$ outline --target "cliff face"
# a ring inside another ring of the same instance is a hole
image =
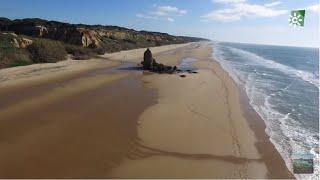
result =
[[[174,36],[164,33],[141,31],[114,26],[89,25],[77,24],[71,24],[54,21],[49,21],[41,19],[30,19],[12,20],[4,18],[0,18],[0,31],[10,31],[20,35],[26,35],[41,38],[47,38],[62,41],[70,44],[93,48],[99,48],[103,47],[115,51],[125,49],[129,49],[141,47],[155,46],[178,43],[184,43],[194,41],[205,40],[203,39],[190,37]]]
[[[20,37],[14,33],[8,33],[0,32],[0,37],[7,36],[5,37],[9,40],[13,47],[17,48],[21,48],[23,49],[32,44],[33,42],[32,40],[27,38],[21,37]],[[2,39],[1,37],[0,39]]]

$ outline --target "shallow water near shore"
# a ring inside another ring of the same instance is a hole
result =
[[[270,137],[270,139],[282,156],[291,172],[292,170],[292,159],[296,153],[300,153],[313,154],[315,167],[314,174],[294,175],[298,178],[314,178],[318,177],[319,170],[318,161],[319,154],[318,149],[319,118],[318,89],[319,78],[318,69],[318,50],[310,48],[282,47],[278,46],[267,46],[247,44],[227,43],[213,43],[214,51],[213,56],[229,74],[244,90],[249,98],[250,104],[264,120],[267,126],[266,132]]]
[[[196,69],[192,64],[197,61],[198,61],[198,60],[194,58],[191,58],[187,57],[189,58],[184,58],[180,61],[182,62],[178,65],[178,68],[182,70],[182,71],[191,70],[196,70]]]

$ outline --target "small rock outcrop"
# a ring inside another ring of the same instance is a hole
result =
[[[178,70],[176,66],[172,67],[173,66],[167,66],[163,64],[159,63],[158,64],[154,58],[153,59],[152,53],[149,48],[144,52],[144,59],[141,63],[143,67],[144,70],[148,70],[153,72],[162,73],[172,73]]]
[[[153,60],[152,53],[149,48],[144,52],[144,59],[141,64],[143,65],[143,69],[146,70],[150,70],[152,69],[154,58]]]

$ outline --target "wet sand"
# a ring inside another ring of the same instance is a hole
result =
[[[69,94],[68,85],[61,83],[56,93],[54,89],[44,94],[45,99],[50,101],[34,101],[37,97],[28,99],[28,106],[21,108],[21,104],[10,105],[10,112],[1,110],[0,133],[0,178],[93,178],[106,177],[107,170],[120,163],[122,159],[132,148],[137,136],[136,126],[139,114],[143,112],[144,108],[155,103],[155,92],[149,89],[145,89],[138,78],[133,76],[129,77],[125,76],[104,84],[104,83],[90,90]],[[57,97],[55,93],[64,94],[63,98]],[[38,91],[31,88],[27,90]],[[130,91],[126,90],[130,87]]]
[[[182,53],[181,57],[192,57],[199,60],[193,64],[198,68],[197,74],[184,73],[186,78],[172,75],[152,75],[143,77],[143,81],[151,88],[157,89],[159,94],[158,103],[146,109],[140,117],[138,131],[140,140],[136,147],[139,156],[135,158],[128,158],[111,172],[111,177],[120,178],[276,178],[292,178],[283,161],[271,143],[262,143],[264,148],[273,150],[266,152],[256,145],[265,140],[256,135],[252,129],[255,125],[250,124],[241,107],[238,89],[227,73],[223,71],[217,63],[213,63],[209,57],[212,49],[203,44],[191,47]],[[273,157],[274,162],[269,163],[268,157]],[[276,169],[271,166],[276,166]]]
[[[132,70],[115,70],[115,66],[128,62],[133,66],[142,60],[143,49],[110,54],[104,56],[92,63],[88,62],[90,66],[79,65],[80,69],[70,64],[65,66],[76,71],[57,71],[54,76],[45,76],[47,66],[19,68],[18,70],[0,70],[0,74],[5,74],[7,78],[1,83],[0,96],[0,178],[292,178],[279,154],[275,149],[264,132],[264,123],[248,105],[246,98],[242,96],[235,84],[217,63],[213,63],[209,56],[213,50],[204,43],[172,45],[152,49],[158,62],[173,65],[179,64],[182,58],[191,57],[198,59],[193,65],[198,68],[197,74],[185,73],[186,77],[182,78],[176,74],[155,74]],[[42,68],[40,79],[33,73]],[[28,76],[26,81],[23,73]]]

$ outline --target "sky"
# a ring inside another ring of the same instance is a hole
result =
[[[40,18],[74,23],[114,25],[141,30],[164,32],[175,35],[181,35],[201,37],[219,41],[281,45],[315,47],[320,47],[319,31],[319,22],[320,8],[318,0],[89,0],[0,0],[0,17],[6,17],[11,19],[32,18]],[[299,9],[306,9],[305,27],[293,27],[289,25],[288,20],[291,10],[296,10]]]

